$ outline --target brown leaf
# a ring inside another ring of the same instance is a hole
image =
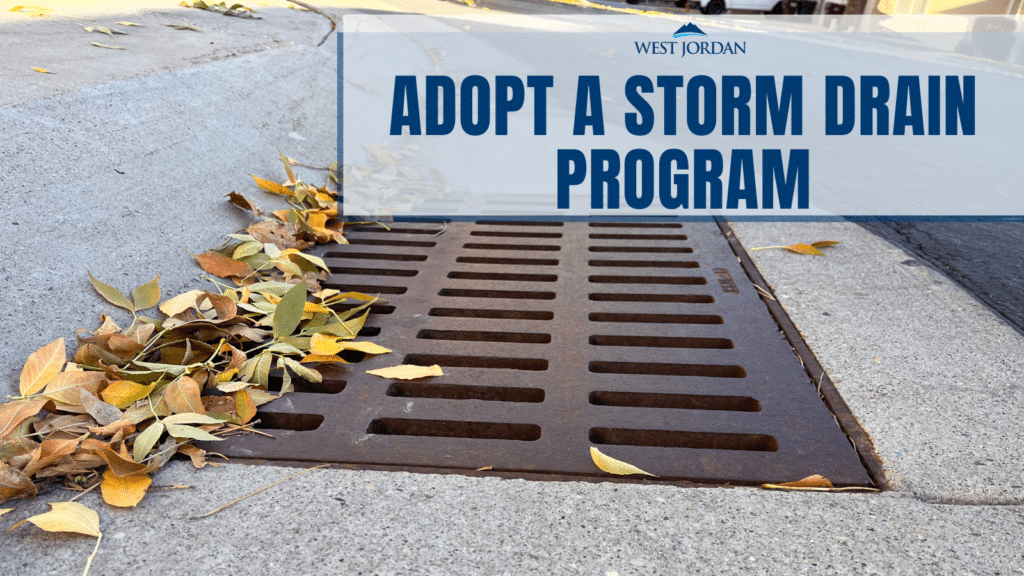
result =
[[[144,345],[129,337],[124,335],[115,333],[110,335],[107,345],[110,351],[121,358],[126,360],[131,358],[144,349]]]
[[[836,241],[826,240],[824,241],[818,241],[811,244],[812,247],[818,248],[829,247],[841,244],[841,241]]]
[[[31,460],[26,467],[22,470],[26,475],[30,477],[38,471],[48,466],[63,457],[74,453],[83,438],[75,438],[73,439],[50,439],[43,441],[39,447],[33,452]]]
[[[103,459],[114,473],[120,476],[124,476],[140,473],[147,468],[145,465],[138,463],[133,460],[125,458],[112,449],[108,443],[93,439],[86,439],[81,444],[83,451],[97,455]]]
[[[205,291],[197,300],[197,304],[201,305],[207,300],[211,303],[219,319],[224,320],[231,318],[237,315],[237,307],[236,303],[226,296]]]
[[[93,427],[89,428],[89,432],[98,436],[113,436],[120,432],[124,434],[131,434],[135,429],[134,423],[126,419],[121,419],[101,427]]]
[[[20,392],[22,396],[28,396],[39,392],[60,372],[66,361],[66,355],[65,342],[63,338],[58,339],[32,353],[27,360],[23,368],[20,378]]]
[[[233,277],[243,277],[251,275],[254,271],[248,264],[234,260],[211,250],[195,257],[202,269],[209,273],[222,278]]]
[[[39,446],[39,444],[27,438],[18,438],[14,439],[0,440],[0,461],[9,461],[13,458],[22,455],[29,454]]]
[[[243,209],[251,211],[254,219],[263,216],[263,213],[256,203],[244,196],[235,192],[231,192],[228,196],[230,203]]]
[[[143,473],[123,476],[118,476],[109,469],[104,473],[101,485],[102,497],[106,503],[118,507],[134,507],[141,501],[152,482],[149,476]]]
[[[36,487],[29,477],[19,470],[10,467],[5,463],[0,460],[0,503],[3,503],[14,498],[33,498],[37,493]]]
[[[121,410],[111,405],[104,402],[85,388],[80,387],[79,390],[81,406],[101,425],[105,426],[117,421],[121,418],[122,414]]]
[[[12,402],[0,405],[0,438],[7,436],[20,426],[27,419],[38,414],[47,401],[47,399],[43,398],[34,400]]]
[[[164,394],[164,399],[167,403],[167,406],[175,413],[192,413],[205,414],[205,409],[200,397],[201,388],[197,382],[188,376],[182,376],[170,384],[167,388]]]
[[[208,464],[205,457],[206,451],[194,445],[184,445],[178,448],[178,452],[184,454],[190,458],[192,463],[195,468],[199,469],[203,468]]]

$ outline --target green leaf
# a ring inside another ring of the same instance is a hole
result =
[[[280,392],[282,395],[294,391],[294,387],[290,373],[286,368],[285,357],[278,357],[277,368],[281,370],[282,374],[282,384]]]
[[[255,241],[248,241],[240,244],[236,247],[232,255],[232,258],[238,260],[251,256],[263,251],[263,244]],[[251,262],[249,266],[253,266]]]
[[[159,274],[154,279],[133,291],[132,296],[136,310],[143,310],[154,306],[159,303],[160,297]]]
[[[273,330],[275,339],[292,335],[302,319],[302,315],[306,300],[306,283],[300,282],[285,293],[276,307],[273,325]]]
[[[156,422],[143,431],[135,440],[133,452],[133,457],[136,462],[142,462],[149,453],[164,431],[164,423]]]
[[[270,352],[264,350],[256,360],[255,365],[255,372],[252,381],[262,386],[269,386],[269,372],[272,366],[273,356]]]
[[[286,365],[290,368],[301,378],[309,382],[320,383],[322,380],[322,375],[317,371],[309,368],[292,359],[284,358],[283,359]]]
[[[200,429],[190,426],[171,424],[167,424],[168,433],[175,438],[187,438],[205,441],[220,441],[222,439]]]
[[[109,302],[114,305],[128,310],[134,314],[135,310],[134,304],[126,297],[115,288],[98,280],[87,271],[93,286],[100,295]]]

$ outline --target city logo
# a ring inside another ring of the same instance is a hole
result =
[[[688,23],[681,27],[673,34],[673,38],[677,38],[689,36],[699,36],[703,37],[707,35],[698,27],[692,23]]]

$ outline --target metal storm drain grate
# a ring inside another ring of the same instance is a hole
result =
[[[644,223],[475,223],[447,225],[396,224],[389,230],[367,225],[346,230],[351,245],[331,247],[322,253],[334,273],[327,286],[381,295],[388,303],[375,306],[361,335],[396,351],[348,365],[322,366],[324,383],[298,385],[298,391],[263,407],[258,417],[275,439],[258,436],[233,437],[215,448],[231,458],[388,466],[408,469],[472,471],[486,466],[499,473],[567,478],[612,477],[599,471],[590,459],[590,446],[658,475],[660,480],[745,484],[791,480],[821,473],[838,485],[868,485],[872,482],[858,457],[714,224]],[[364,372],[401,363],[443,366],[445,376],[419,381],[389,381]]]

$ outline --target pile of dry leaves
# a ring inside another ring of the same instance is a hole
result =
[[[158,278],[132,291],[130,297],[91,276],[92,285],[106,301],[131,313],[134,321],[123,329],[105,314],[97,331],[79,331],[77,348],[69,362],[64,339],[58,339],[31,354],[22,370],[19,395],[0,407],[0,501],[29,497],[56,484],[82,491],[99,483],[104,501],[115,506],[135,506],[144,496],[154,474],[177,452],[189,456],[196,467],[206,466],[206,452],[192,444],[195,440],[216,441],[227,435],[250,432],[258,407],[293,389],[292,377],[319,382],[318,362],[346,362],[338,354],[349,349],[375,355],[389,350],[368,342],[354,342],[376,297],[320,287],[327,270],[323,260],[302,251],[319,242],[346,243],[338,213],[335,170],[331,167],[331,182],[319,189],[299,181],[291,169],[294,161],[281,155],[290,180],[282,184],[253,177],[260,188],[286,198],[292,208],[275,212],[265,221],[254,202],[232,191],[229,201],[253,213],[254,223],[223,246],[194,257],[206,272],[218,278],[215,291],[194,290],[162,300]],[[165,317],[153,318],[140,314],[155,306]]]

